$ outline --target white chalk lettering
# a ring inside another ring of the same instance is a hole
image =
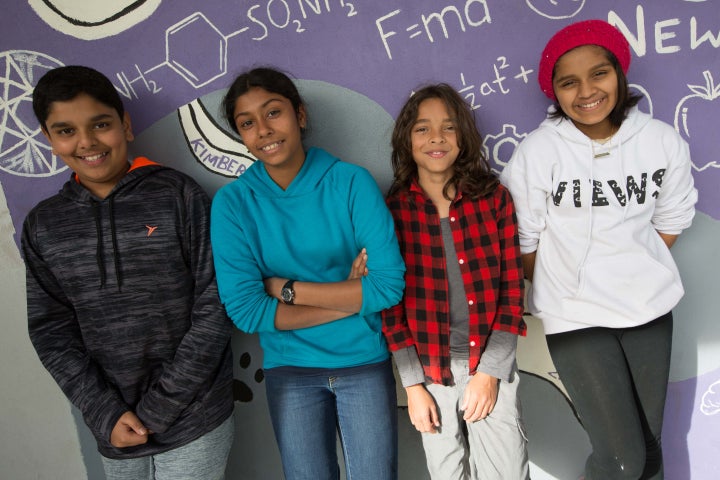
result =
[[[412,23],[404,27],[399,24],[394,24],[390,28],[385,25],[391,21],[401,20],[396,18],[403,12],[400,8],[376,19],[375,23],[383,46],[389,59],[393,58],[389,39],[398,35],[403,29],[407,34],[407,39],[424,38],[430,43],[435,43],[438,27],[444,39],[449,39],[451,35],[450,27],[455,27],[462,33],[466,32],[466,27],[477,28],[492,21],[486,0],[467,0],[461,11],[457,6],[451,5],[444,7],[441,11],[420,15],[420,21]],[[478,15],[472,7],[480,7],[480,14]]]
[[[686,49],[695,50],[702,47],[712,48],[716,49],[720,48],[720,27],[715,31],[709,28],[705,27],[700,31],[697,17],[692,16],[688,19],[676,18],[658,19],[654,20],[653,35],[654,51],[660,54],[674,54]],[[638,5],[635,10],[634,31],[628,26],[629,22],[624,22],[615,11],[608,11],[608,22],[618,28],[626,38],[637,56],[642,57],[647,54],[647,38],[646,17],[642,5]]]

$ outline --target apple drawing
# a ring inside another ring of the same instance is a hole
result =
[[[720,168],[720,159],[717,154],[720,150],[720,144],[718,140],[718,136],[713,134],[710,129],[719,123],[718,112],[720,112],[720,84],[715,85],[712,73],[706,69],[703,73],[705,85],[687,85],[692,93],[682,98],[678,103],[675,111],[674,124],[675,129],[690,145],[693,168],[698,171],[702,171],[708,168]]]

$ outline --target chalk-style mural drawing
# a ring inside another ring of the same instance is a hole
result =
[[[242,174],[256,160],[242,142],[222,128],[218,124],[209,114],[200,100],[196,99],[178,109],[178,115],[187,143],[195,158],[204,166],[213,172],[223,176],[236,177]]]
[[[249,352],[243,352],[239,358],[238,364],[244,380],[234,378],[233,385],[233,395],[236,402],[250,403],[254,398],[254,388],[265,388],[260,385],[264,379],[264,373],[261,367],[251,371],[252,356]],[[252,376],[252,380],[245,377]]]
[[[201,87],[224,75],[227,67],[227,39],[207,18],[204,14],[197,12],[167,29],[165,37],[166,56],[165,64],[169,66],[196,88]],[[189,41],[196,42],[205,55],[199,56],[190,54],[184,46]],[[238,33],[245,31],[241,29]]]
[[[99,2],[91,0],[28,0],[29,4],[40,18],[52,27],[63,33],[85,40],[95,40],[118,34],[138,24],[150,16],[160,4],[162,0],[118,0],[111,2]]]
[[[49,146],[44,138],[32,112],[32,92],[35,82],[48,70],[63,65],[60,61],[48,55],[36,51],[15,50],[0,52],[0,169],[11,174],[25,176],[51,176],[66,170],[66,166],[53,155]]]
[[[703,395],[700,409],[703,414],[710,416],[720,413],[720,379],[717,382],[713,383]]]
[[[527,132],[522,133],[518,133],[515,125],[509,124],[504,124],[501,131],[496,134],[490,134],[486,133],[483,140],[483,147],[485,155],[491,162],[492,169],[495,173],[499,173],[507,164],[514,150],[521,141],[527,136]]]
[[[702,171],[708,168],[720,168],[720,140],[716,135],[712,135],[713,139],[707,138],[697,142],[695,137],[703,134],[702,124],[712,123],[716,125],[720,119],[720,82],[716,85],[711,71],[707,70],[702,72],[705,84],[686,85],[693,92],[679,101],[675,110],[674,123],[675,129],[690,143],[691,148],[693,168],[698,171]]]
[[[585,0],[526,0],[527,5],[535,12],[539,15],[551,19],[570,19],[576,16],[581,11],[585,4]]]
[[[343,159],[366,166],[385,191],[391,180],[389,136],[396,112],[411,92],[423,83],[444,81],[454,86],[474,110],[494,172],[500,172],[518,143],[537,125],[549,106],[537,87],[537,66],[540,44],[563,25],[585,18],[605,18],[619,28],[631,43],[633,90],[644,97],[639,108],[671,124],[689,142],[700,199],[693,227],[672,247],[685,284],[686,295],[675,311],[676,325],[664,438],[667,480],[710,480],[720,471],[720,447],[713,440],[720,417],[720,334],[712,321],[717,315],[717,273],[720,269],[716,243],[720,235],[720,165],[717,130],[720,65],[720,25],[716,5],[704,0],[652,0],[589,2],[582,0],[527,0],[518,3],[495,0],[436,0],[364,2],[341,0],[242,0],[194,2],[190,0],[128,0],[113,2],[28,0],[0,19],[0,211],[0,259],[19,262],[17,243],[25,214],[37,201],[56,192],[69,174],[64,164],[53,155],[31,113],[31,95],[34,83],[48,69],[65,64],[88,64],[111,77],[132,116],[136,137],[131,150],[191,174],[210,194],[248,169],[254,159],[221,117],[219,101],[230,78],[241,69],[260,64],[277,65],[295,76],[316,125],[307,132],[308,142],[324,146]],[[540,322],[528,316],[529,336],[521,340],[517,359],[521,368],[533,479],[577,478],[585,458],[586,438],[548,355]],[[242,431],[228,471],[228,478],[275,478],[278,459],[266,410],[261,351],[254,337],[239,334],[234,337],[236,410]],[[423,471],[411,470],[422,450],[405,452],[411,460],[401,466],[401,479],[425,479]],[[82,421],[77,421],[81,445],[86,450]],[[91,447],[82,458],[92,471]],[[405,443],[417,440],[410,429]]]
[[[637,84],[629,83],[629,87],[632,93],[636,94],[641,96],[642,98],[638,104],[638,108],[642,111],[651,115],[654,114],[652,98],[650,96],[649,92],[642,86]]]
[[[128,98],[139,98],[139,94],[133,85],[139,81],[141,86],[151,93],[160,93],[161,87],[148,76],[163,67],[168,67],[189,83],[193,88],[199,89],[226,75],[228,58],[229,40],[251,30],[251,26],[245,25],[227,34],[223,34],[219,29],[204,13],[196,11],[165,29],[165,61],[142,70],[138,64],[133,65],[135,71],[130,75],[121,71],[117,76],[121,83],[120,92]],[[269,36],[269,28],[284,29],[294,24],[297,33],[303,33],[305,29],[300,19],[294,19],[288,3],[283,0],[279,21],[270,1],[266,6],[266,18],[260,18],[255,11],[261,5],[253,5],[246,12],[246,17],[254,31],[260,28],[260,35],[251,38],[255,41],[262,41]],[[311,12],[317,15],[331,11],[330,4],[326,2],[324,11],[319,2],[298,2],[301,18],[306,20]],[[357,13],[352,3],[341,1],[341,6],[348,9],[347,16],[352,17]],[[186,47],[188,42],[192,42],[195,48],[191,54]],[[197,55],[198,49],[202,54]]]

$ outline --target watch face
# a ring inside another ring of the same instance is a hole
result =
[[[284,287],[281,291],[281,297],[282,299],[285,303],[289,303],[293,301],[294,297],[294,291],[290,288]]]

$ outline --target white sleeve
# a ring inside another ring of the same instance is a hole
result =
[[[531,253],[536,250],[541,232],[545,229],[547,213],[547,200],[551,192],[551,177],[549,169],[544,175],[548,178],[547,182],[543,182],[543,166],[538,158],[529,158],[527,154],[530,149],[526,138],[515,150],[508,164],[502,172],[500,178],[501,182],[510,192],[516,208],[521,254]]]
[[[691,170],[689,146],[677,133],[668,126],[670,131],[662,138],[663,149],[668,153],[668,167],[664,173],[653,216],[651,221],[655,229],[663,234],[677,235],[690,226],[695,213],[695,204],[698,198],[698,193],[694,186],[694,182]]]

